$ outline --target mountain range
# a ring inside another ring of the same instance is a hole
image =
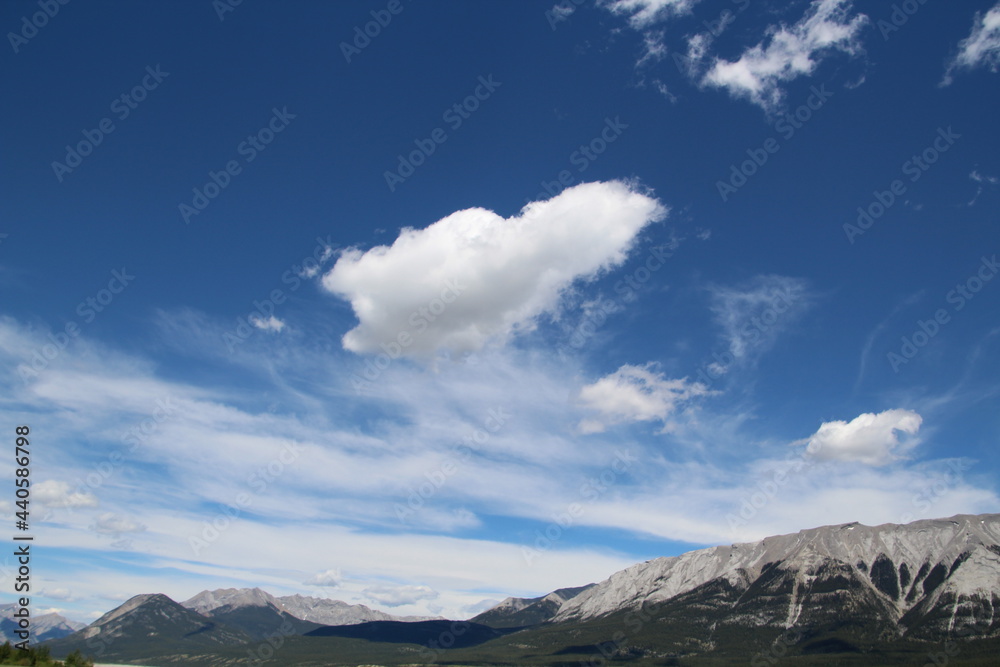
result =
[[[291,627],[295,634],[303,634],[324,626],[343,626],[375,621],[387,621],[410,622],[431,620],[427,617],[411,616],[397,617],[361,604],[351,605],[341,601],[296,595],[276,597],[258,588],[246,589],[222,589],[202,592],[180,604],[184,607],[216,621],[238,629],[255,638],[261,638],[280,627]]]
[[[465,664],[560,664],[614,660],[645,664],[774,664],[779,658],[794,657],[798,664],[935,664],[993,665],[1000,644],[1000,514],[986,514],[871,527],[855,523],[816,528],[748,543],[713,547],[636,564],[599,583],[557,590],[537,598],[511,598],[466,621],[377,618],[386,615],[362,606],[293,596],[278,599],[259,589],[230,589],[203,592],[180,605],[163,595],[137,596],[78,632],[50,643],[56,656],[80,647],[106,660],[221,665],[250,656],[266,665],[319,665],[335,654],[339,664],[418,664],[438,661]]]
[[[566,604],[570,600],[587,590],[595,586],[595,584],[590,584],[580,587],[559,589],[544,596],[533,598],[521,598],[509,597],[494,607],[473,617],[470,621],[498,628],[523,627],[535,625],[552,619]]]
[[[86,627],[86,624],[70,620],[56,613],[48,613],[32,617],[31,621],[33,636],[40,641],[46,641],[63,637],[71,634]],[[0,642],[9,641],[15,643],[21,640],[14,633],[18,626],[13,613],[17,607],[13,604],[0,605]]]

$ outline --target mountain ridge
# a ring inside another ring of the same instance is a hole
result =
[[[478,623],[497,628],[505,628],[534,625],[551,619],[567,602],[595,585],[591,583],[584,586],[558,589],[546,595],[533,598],[522,598],[508,597],[497,605],[469,619],[469,622]]]
[[[112,639],[114,658],[132,660],[149,655],[149,641],[157,635],[157,661],[173,652],[184,654],[185,664],[227,665],[254,640],[281,621],[283,651],[308,665],[332,653],[349,655],[366,664],[412,664],[416,658],[460,664],[553,664],[605,658],[652,661],[673,657],[744,660],[752,654],[773,655],[775,637],[785,637],[782,651],[802,656],[873,656],[852,664],[910,664],[930,647],[958,641],[965,665],[987,665],[1000,646],[1000,513],[867,526],[856,522],[813,528],[745,543],[711,547],[637,563],[595,584],[558,589],[537,598],[510,598],[466,621],[403,622],[378,620],[338,625],[324,625],[292,618],[277,598],[258,588],[203,591],[181,605],[162,595],[140,595],[129,600],[68,639]],[[316,598],[285,596],[308,607]],[[63,651],[73,643],[64,639],[51,644]],[[336,609],[352,606],[338,601],[324,601]]]
[[[897,571],[903,563],[910,578],[906,585],[911,586],[925,563],[933,559],[932,568],[945,559],[955,562],[969,545],[986,549],[980,556],[994,563],[1000,574],[1000,554],[991,552],[987,546],[1000,543],[1000,514],[958,515],[944,519],[921,520],[906,524],[884,524],[869,527],[856,522],[808,529],[789,534],[767,537],[760,541],[719,546],[687,552],[678,556],[662,557],[628,567],[571,600],[554,616],[553,622],[591,618],[629,607],[640,599],[652,602],[667,600],[722,576],[733,585],[760,576],[763,566],[774,561],[809,569],[824,557],[850,564],[864,563],[866,568],[876,567],[881,574],[886,567],[875,565],[881,554],[893,562]],[[965,577],[965,587],[960,592],[967,595],[984,590],[982,584]],[[901,614],[916,604],[897,597],[894,602]],[[884,587],[891,591],[891,578],[886,571]],[[896,587],[906,575],[896,572]],[[902,540],[900,532],[911,533],[912,539]],[[964,530],[967,540],[958,541]]]
[[[54,612],[43,614],[32,617],[32,634],[39,641],[46,641],[63,637],[85,628],[87,624],[74,621]],[[19,626],[13,615],[16,605],[12,604],[0,605],[0,642],[7,641],[15,643],[21,639],[13,633]]]
[[[338,600],[327,598],[316,598],[299,594],[277,597],[257,587],[253,588],[205,590],[179,604],[203,614],[212,615],[221,609],[226,608],[230,611],[241,608],[270,606],[299,620],[324,625],[347,625],[375,621],[418,622],[428,620],[439,620],[441,617],[407,616],[397,616],[359,604],[354,605]]]

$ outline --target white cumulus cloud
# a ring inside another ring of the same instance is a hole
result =
[[[862,51],[857,35],[869,19],[863,14],[852,15],[852,0],[814,0],[803,18],[791,26],[773,26],[768,29],[769,38],[744,51],[737,61],[728,61],[717,57],[701,84],[723,88],[736,97],[745,97],[767,110],[772,110],[781,103],[784,95],[781,83],[813,72],[823,55],[832,50],[839,50],[854,55]]]
[[[438,593],[429,587],[420,585],[405,585],[403,586],[381,586],[366,588],[363,592],[371,599],[385,606],[394,607],[415,603],[419,601],[438,598]]]
[[[502,342],[516,332],[532,329],[539,315],[557,312],[561,295],[575,280],[591,278],[622,263],[641,229],[667,214],[661,203],[621,181],[585,183],[568,189],[549,200],[527,204],[518,215],[507,219],[483,208],[462,209],[422,229],[404,228],[391,246],[379,246],[364,252],[358,249],[345,250],[323,280],[324,288],[350,302],[360,323],[343,337],[344,348],[357,353],[378,353],[387,347],[398,354],[420,357],[445,349],[457,352],[479,351],[491,338]]]
[[[74,508],[97,507],[99,502],[94,495],[86,492],[78,491],[72,491],[69,483],[53,480],[47,480],[32,486],[32,500],[49,507]]]
[[[970,35],[959,43],[959,52],[950,63],[945,74],[942,85],[948,85],[953,81],[952,73],[957,69],[972,69],[984,65],[995,73],[1000,70],[1000,2],[983,14],[977,13],[975,17]]]
[[[690,382],[686,379],[668,379],[653,370],[651,365],[639,366],[626,364],[614,372],[581,389],[578,399],[585,407],[599,414],[599,418],[585,419],[579,425],[580,432],[587,433],[603,432],[609,424],[642,421],[662,421],[668,430],[667,421],[680,404],[710,393],[703,384]]]
[[[309,585],[338,587],[342,580],[342,576],[340,570],[336,569],[329,569],[318,573],[303,583]]]
[[[912,410],[892,409],[877,414],[865,413],[848,422],[842,421],[824,422],[817,431],[805,441],[807,455],[821,461],[858,462],[874,466],[881,466],[900,459],[904,453],[917,444],[916,435],[922,423],[922,417]],[[901,439],[900,434],[911,437]]]
[[[39,595],[52,599],[67,601],[74,601],[72,592],[67,588],[47,588],[39,591]]]

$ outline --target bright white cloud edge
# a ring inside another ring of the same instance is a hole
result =
[[[323,280],[324,288],[350,302],[360,324],[343,336],[343,347],[352,352],[424,357],[443,350],[459,353],[481,350],[490,341],[504,342],[516,333],[533,329],[539,316],[558,312],[561,294],[575,281],[591,279],[623,262],[643,227],[666,216],[666,210],[657,200],[620,181],[579,184],[548,200],[530,203],[509,220],[483,208],[462,209],[422,229],[404,228],[391,246],[345,250]]]

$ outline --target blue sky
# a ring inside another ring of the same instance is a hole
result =
[[[136,593],[163,592],[181,601],[206,588],[260,586],[273,593],[327,596],[395,612],[467,617],[508,595],[534,595],[599,580],[638,560],[838,522],[882,523],[998,510],[998,266],[1000,6],[991,1],[882,3],[842,0],[622,0],[503,3],[137,2],[104,6],[17,1],[0,8],[5,35],[0,232],[0,348],[4,433],[26,423],[32,434],[33,605],[87,621]],[[13,526],[13,483],[1,504]],[[13,589],[9,558],[1,574],[7,596]],[[7,456],[0,469],[12,481],[15,462]]]

